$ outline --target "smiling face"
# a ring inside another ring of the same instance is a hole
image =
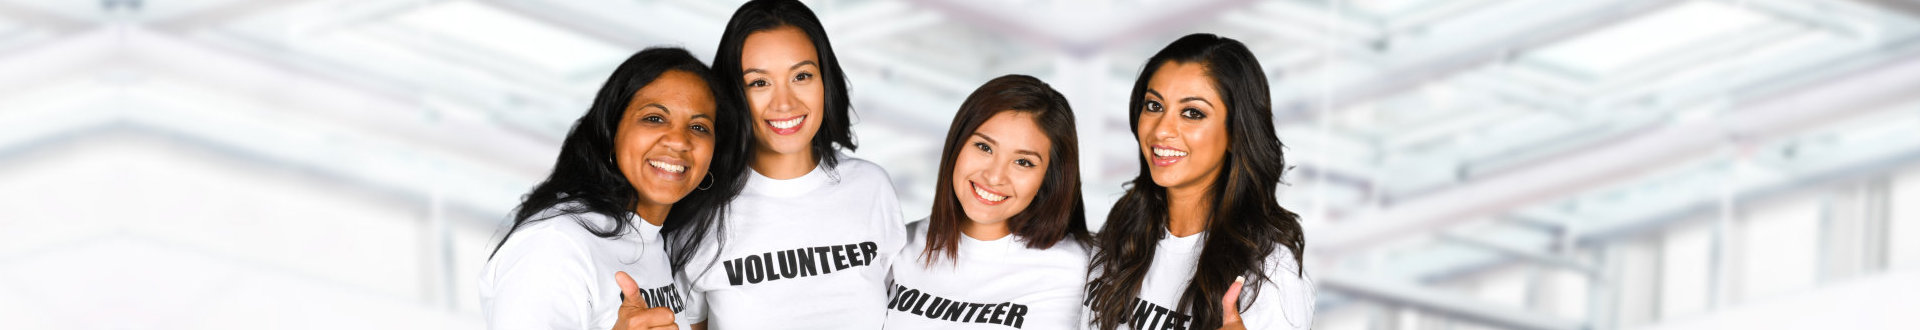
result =
[[[1027,208],[1044,182],[1051,155],[1051,142],[1037,124],[1033,115],[1023,111],[1000,111],[982,123],[964,143],[955,159],[951,184],[964,212],[971,221],[962,226],[981,230],[966,230],[970,233],[990,233],[984,239],[992,239],[1007,234],[1005,221]]]
[[[749,34],[743,43],[741,60],[744,94],[750,106],[755,125],[753,130],[757,154],[810,155],[811,141],[820,128],[825,94],[825,84],[821,82],[818,54],[810,39],[798,28],[786,26]]]
[[[1193,188],[1205,188],[1219,176],[1228,145],[1227,108],[1201,63],[1165,62],[1150,78],[1138,120],[1137,137],[1141,152],[1148,160],[1150,174],[1155,184],[1173,190],[1187,190]]]
[[[647,210],[664,209],[685,196],[699,185],[706,173],[714,151],[715,138],[713,130],[716,112],[715,100],[705,81],[691,73],[675,70],[665,72],[635,93],[624,113],[615,133],[614,147],[617,166],[639,195],[639,204],[634,208],[645,217],[649,216]],[[647,218],[656,222],[664,219]]]

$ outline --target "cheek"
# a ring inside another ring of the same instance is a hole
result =
[[[693,152],[693,157],[694,169],[700,173],[691,173],[697,176],[703,176],[708,170],[712,162],[714,151],[714,142],[710,139],[699,139],[695,144]]]
[[[613,150],[615,159],[627,159],[638,158],[643,151],[643,144],[639,141],[638,134],[635,134],[628,129],[623,128],[616,131],[614,138]]]
[[[971,174],[977,171],[978,166],[980,162],[980,157],[973,155],[973,150],[968,150],[957,156],[955,162],[951,175],[958,186],[966,185],[966,181]]]
[[[1020,196],[1022,196],[1023,202],[1029,203],[1038,196],[1038,190],[1043,186],[1045,178],[1044,173],[1044,169],[1040,169],[1036,168],[1034,173],[1024,175],[1019,180],[1018,190],[1016,193]]]
[[[825,90],[822,83],[816,83],[810,85],[802,91],[802,100],[806,105],[810,112],[816,113],[820,112],[824,108]],[[816,123],[819,121],[810,121]]]
[[[747,92],[745,97],[749,106],[752,118],[757,121],[764,119],[764,111],[767,107],[767,104],[771,97],[768,93],[762,92]]]
[[[1191,130],[1187,133],[1187,137],[1190,147],[1204,152],[1210,162],[1216,163],[1224,157],[1229,141],[1226,132],[1226,128],[1224,123],[1218,123],[1201,129]]]

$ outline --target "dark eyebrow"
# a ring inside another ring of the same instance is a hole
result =
[[[1180,103],[1183,103],[1191,101],[1199,101],[1207,104],[1212,107],[1212,103],[1202,98],[1198,97],[1187,97],[1180,100]]]
[[[991,143],[998,144],[998,143],[995,139],[980,133],[976,132],[971,135],[979,137],[986,140]]]
[[[1034,151],[1023,149],[1017,149],[1012,152],[1019,154],[1026,154],[1031,155],[1044,161],[1045,157],[1038,153]],[[988,141],[989,142],[997,145],[999,143],[992,138],[986,135],[976,132],[971,135],[979,137]]]
[[[1154,96],[1154,97],[1164,99],[1165,97],[1163,96],[1155,90],[1148,88],[1146,92]]]
[[[657,108],[666,113],[671,114],[672,112],[671,110],[660,104],[656,103],[649,103],[644,105],[639,108],[643,109],[651,107],[652,108]]]
[[[1044,161],[1045,157],[1038,153],[1034,151],[1023,149],[1017,149],[1013,151],[1017,154],[1025,154],[1033,156],[1033,157],[1038,158]]]
[[[818,66],[818,64],[811,60],[807,60],[795,64],[790,67],[790,71],[791,70],[797,69],[803,66],[810,65]],[[742,75],[757,73],[765,74],[768,72],[764,70],[756,68],[750,68],[742,71]]]

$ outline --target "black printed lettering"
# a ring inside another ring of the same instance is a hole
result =
[[[774,255],[770,252],[762,254],[761,258],[764,262],[765,268],[764,267],[766,281],[771,281],[779,279],[777,272]]]
[[[924,315],[924,307],[928,300],[931,295],[921,295],[916,298],[913,308],[912,308],[911,312],[917,315]]]
[[[729,284],[735,286],[747,285],[784,279],[796,279],[827,274],[852,267],[871,266],[877,245],[871,241],[862,243],[809,247],[763,252],[723,261],[722,266],[726,272]]]
[[[781,251],[779,254],[779,269],[780,277],[785,278],[795,278],[797,274],[797,267],[794,267],[794,256],[799,251],[795,250],[790,250],[788,251]]]
[[[893,295],[887,308],[924,317],[930,320],[938,320],[961,323],[975,323],[1003,325],[1018,329],[1023,327],[1025,317],[1029,311],[1028,306],[1009,302],[993,304],[964,302],[937,296],[896,284],[890,291]]]
[[[863,242],[859,244],[862,256],[863,263],[870,264],[875,257],[878,249],[876,243],[872,242]]]
[[[830,257],[827,255],[830,253],[830,249],[825,247],[814,247],[810,249],[816,254],[820,266],[819,267],[823,273],[830,273],[834,270],[830,265]]]
[[[1024,321],[1024,317],[1028,310],[1027,306],[1019,304],[1015,304],[1010,307],[1008,313],[1007,322],[1002,324],[1009,325],[1017,329],[1022,328]]]
[[[746,265],[744,270],[747,274],[747,281],[751,284],[757,284],[764,280],[764,267],[762,258],[758,255],[750,255],[746,257],[745,263]]]
[[[833,254],[835,270],[843,270],[851,266],[847,263],[847,254],[845,253],[844,246],[836,245],[831,247],[832,254]]]
[[[814,263],[815,258],[809,249],[803,249],[801,250],[795,250],[796,261],[795,262],[799,269],[797,270],[798,276],[811,276],[818,275],[819,270]]]
[[[728,260],[723,262],[723,267],[726,271],[730,285],[738,286],[743,284],[742,271],[742,265],[735,260]]]
[[[1191,323],[1192,316],[1137,298],[1130,305],[1130,318],[1128,324],[1130,328],[1139,329],[1186,330]],[[1024,315],[1024,309],[1015,308],[1009,311],[1010,314]]]

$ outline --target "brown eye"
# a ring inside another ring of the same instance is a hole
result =
[[[695,124],[690,127],[693,131],[705,134],[710,134],[711,130],[707,126],[703,124]]]
[[[1194,108],[1186,108],[1181,111],[1181,115],[1186,118],[1191,119],[1205,119],[1206,115]]]
[[[641,120],[646,122],[653,123],[664,123],[668,121],[664,117],[657,115],[646,115]]]
[[[1013,162],[1017,165],[1028,168],[1032,168],[1037,165],[1026,159],[1017,159]]]
[[[749,82],[745,85],[750,88],[763,87],[767,86],[769,84],[763,79],[755,79]]]
[[[809,72],[803,72],[795,76],[794,81],[798,82],[802,82],[810,80],[815,76]]]
[[[1150,100],[1145,102],[1144,109],[1147,112],[1157,113],[1163,111],[1163,106],[1159,102]]]
[[[991,154],[992,152],[992,148],[986,144],[981,142],[975,142],[973,144],[975,148],[984,152]]]

